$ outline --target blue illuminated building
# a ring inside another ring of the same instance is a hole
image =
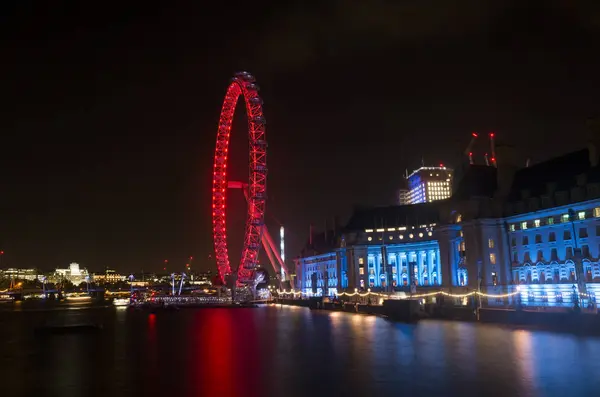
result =
[[[443,290],[456,294],[477,290],[494,295],[520,292],[512,297],[498,297],[485,299],[487,305],[573,306],[575,299],[586,305],[594,304],[600,292],[600,189],[599,145],[593,139],[587,148],[528,167],[519,167],[513,147],[497,146],[497,166],[469,165],[449,199],[419,204],[376,208],[356,209],[344,228],[324,233],[307,246],[296,263],[297,287],[307,294],[317,295],[356,290],[422,292]]]
[[[405,204],[414,204],[425,203],[449,198],[451,195],[452,186],[453,170],[443,166],[437,167],[422,167],[412,172],[407,179],[409,189],[406,195]]]

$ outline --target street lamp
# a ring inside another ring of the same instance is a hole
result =
[[[129,278],[130,284],[130,294],[132,297],[133,293],[133,282],[135,278],[133,274],[130,274],[128,278]]]

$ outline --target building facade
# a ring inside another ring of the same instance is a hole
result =
[[[93,273],[92,277],[92,281],[99,284],[114,284],[119,282],[123,282],[127,280],[127,276],[117,273],[117,270],[107,268],[103,273]]]
[[[32,281],[37,280],[41,281],[44,275],[36,269],[32,268],[27,269],[17,268],[8,268],[4,270],[0,270],[0,276],[8,279],[19,280],[23,280]]]
[[[450,198],[452,191],[452,185],[453,169],[441,166],[439,167],[422,167],[412,172],[408,177],[408,196],[403,204],[412,204],[425,203]]]
[[[57,268],[51,278],[51,281],[58,282],[61,280],[67,280],[71,282],[76,286],[82,283],[90,280],[88,271],[84,268],[80,268],[79,263],[71,263],[68,268]]]
[[[329,293],[358,290],[426,292],[440,290],[457,293],[478,291],[492,295],[485,303],[491,305],[521,304],[525,305],[571,307],[578,300],[585,304],[595,304],[600,290],[600,170],[598,163],[599,145],[544,162],[532,167],[520,168],[514,160],[514,153],[510,147],[497,147],[497,166],[470,165],[451,198],[422,204],[356,210],[345,228],[327,245],[297,259],[298,288],[306,294],[323,294],[325,284]]]
[[[400,205],[406,205],[410,204],[409,195],[409,190],[405,189],[399,189],[398,192],[398,197],[397,204]]]

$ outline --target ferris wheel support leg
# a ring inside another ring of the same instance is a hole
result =
[[[266,253],[276,274],[279,274],[280,270],[278,267],[277,261],[273,255],[272,249],[270,248],[263,232],[262,241],[263,246]]]
[[[263,236],[266,240],[277,261],[279,266],[284,270],[286,276],[289,277],[289,272],[287,267],[282,259],[278,250],[276,247],[272,238],[266,227],[263,227]]]

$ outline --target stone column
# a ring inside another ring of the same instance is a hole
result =
[[[442,285],[442,273],[440,256],[440,252],[439,247],[436,251],[436,270],[438,277],[438,285]]]
[[[423,251],[417,251],[417,268],[418,270],[417,273],[419,287],[423,285],[422,273],[423,271],[422,267],[423,259]]]

